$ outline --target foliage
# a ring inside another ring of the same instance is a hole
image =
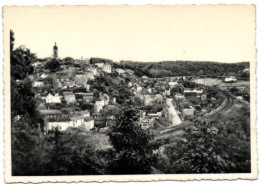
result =
[[[30,127],[28,122],[32,121],[31,120],[29,116],[25,114],[20,120],[12,122],[12,127],[11,131],[12,131],[11,137],[12,159],[12,175],[16,176],[33,175],[39,175],[41,172],[40,166],[42,162],[44,159],[45,149],[45,145],[43,137],[41,136],[41,132],[39,129]]]
[[[92,112],[94,108],[93,104],[87,103],[82,103],[80,107],[81,107],[81,110],[87,110]]]
[[[196,87],[198,85],[196,83],[188,81],[184,81],[183,84],[184,87],[187,88],[191,88],[192,89]]]
[[[111,128],[108,134],[112,145],[116,153],[113,159],[110,164],[111,174],[147,174],[151,173],[153,164],[156,160],[156,154],[153,152],[155,148],[151,142],[153,139],[153,137],[149,131],[143,130],[140,127],[137,123],[138,119],[138,112],[132,107],[130,106],[123,109],[115,124]]]
[[[135,71],[135,75],[139,76],[140,77],[144,75],[151,77],[157,78],[161,77],[180,76],[198,76],[205,75],[214,77],[224,75],[228,73],[237,73],[242,70],[249,67],[249,62],[237,63],[233,63],[229,64],[225,63],[210,62],[188,61],[174,61],[152,62],[140,62],[126,61],[122,61],[115,67],[119,67],[125,69],[130,69]]]
[[[65,57],[63,60],[66,62],[70,63],[71,62],[75,60],[71,57]]]
[[[102,174],[103,170],[102,171],[102,166],[96,158],[96,153],[93,145],[90,144],[86,138],[85,131],[84,129],[73,128],[65,132],[61,132],[58,130],[56,128],[52,134],[51,132],[47,138],[48,145],[50,149],[45,159],[46,161],[43,165],[43,175],[79,175],[98,174]]]
[[[10,61],[11,68],[11,134],[12,140],[11,144],[12,154],[12,171],[13,175],[34,175],[40,172],[39,167],[40,162],[41,164],[42,157],[41,153],[43,153],[43,143],[42,134],[39,128],[43,128],[43,121],[36,110],[36,103],[32,89],[31,81],[28,79],[28,75],[32,72],[32,68],[31,64],[35,59],[34,55],[30,53],[29,49],[20,47],[11,51],[11,63]],[[12,38],[10,45],[12,46],[11,49],[13,49],[13,44],[14,38]],[[11,30],[11,37],[15,36]]]
[[[220,173],[230,169],[232,167],[234,167],[234,163],[231,162],[226,154],[223,149],[219,150],[219,145],[217,144],[218,136],[218,129],[212,126],[211,127],[211,123],[205,122],[197,122],[197,124],[191,128],[187,129],[184,135],[184,138],[186,142],[187,151],[183,155],[180,159],[176,160],[174,163],[176,166],[176,172],[179,173]]]
[[[46,63],[44,67],[45,69],[49,69],[51,73],[58,71],[60,69],[60,65],[59,60],[58,60],[54,58],[52,60]]]
[[[11,57],[10,55],[11,64],[10,62],[11,68],[11,78],[16,81],[17,80],[21,80],[25,78],[30,74],[32,74],[33,70],[33,68],[31,64],[36,59],[34,55],[34,54],[31,53],[29,49],[22,47],[20,47],[16,49],[11,51]]]
[[[176,93],[182,93],[183,91],[183,90],[180,86],[176,86],[172,88],[171,91],[171,95],[174,95]]]
[[[92,83],[91,88],[92,88],[96,98],[98,98],[100,92],[108,94],[111,97],[116,97],[117,101],[117,103],[121,104],[125,102],[129,97],[133,95],[131,91],[128,88],[126,83],[124,82],[120,82],[123,80],[118,77],[114,77],[110,74],[104,74],[104,76],[96,77],[94,82]]]
[[[249,134],[248,130],[250,130],[248,126],[250,124],[246,120],[247,115],[244,113],[245,118],[240,121],[244,123],[241,123],[237,120],[224,123],[225,122],[204,122],[198,121],[192,126],[186,129],[183,135],[169,141],[168,145],[164,149],[164,154],[159,159],[159,163],[168,159],[169,163],[163,167],[159,164],[155,166],[165,173],[245,173],[250,172],[250,147]],[[245,108],[244,112],[248,112]]]

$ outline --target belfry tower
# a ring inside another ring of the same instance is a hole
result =
[[[53,48],[53,58],[56,58],[57,60],[58,56],[58,47],[56,45],[56,41],[55,44]]]

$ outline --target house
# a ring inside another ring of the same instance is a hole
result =
[[[42,63],[39,61],[34,62],[33,64],[30,64],[34,67],[38,67],[42,66]]]
[[[52,131],[56,129],[56,128],[61,131],[65,131],[67,128],[71,126],[70,121],[70,119],[68,118],[63,118],[61,119],[56,121],[48,122],[47,125],[47,134],[50,131]]]
[[[84,117],[80,115],[76,115],[78,114],[74,115],[73,115],[69,117],[70,119],[70,126],[73,127],[78,127],[84,124]]]
[[[103,108],[104,104],[105,105],[103,100],[97,100],[95,103],[94,108],[96,112],[100,112]]]
[[[235,76],[229,76],[231,77],[226,77],[224,80],[224,82],[236,82],[237,80]]]
[[[64,98],[67,103],[72,103],[76,102],[75,94],[73,92],[67,91],[69,92],[63,92],[63,94]]]
[[[154,122],[154,118],[144,117],[146,118],[141,119],[138,124],[139,124],[140,127],[145,130],[149,128],[153,127]]]
[[[110,64],[107,62],[103,63],[103,62],[99,63],[95,63],[95,64],[97,67],[98,68],[104,71],[104,72],[111,73],[112,72],[111,68],[111,64]]]
[[[115,71],[119,74],[124,74],[125,72],[125,70],[121,68],[116,68]]]
[[[104,63],[96,63],[94,64],[98,67],[97,68],[103,69],[104,65]]]
[[[94,129],[94,119],[91,117],[85,117],[84,120],[84,124],[87,131],[90,131],[93,127]]]
[[[88,102],[92,101],[94,98],[94,93],[92,92],[88,92],[90,93],[82,93],[83,101]]]
[[[147,112],[147,116],[150,117],[156,117],[154,118],[162,117],[162,110],[164,109],[160,109],[156,112],[154,112],[150,111],[152,112]]]
[[[44,77],[44,82],[46,87],[51,87],[55,89],[57,88],[57,78],[56,74],[50,74],[52,75],[48,75],[45,79]]]
[[[60,97],[58,93],[54,95],[53,95],[49,93],[46,97],[45,100],[46,103],[61,103],[61,95]]]
[[[179,84],[176,82],[168,82],[168,86],[169,85],[171,89]]]
[[[33,82],[32,86],[35,87],[43,87],[44,85],[44,80],[42,79],[37,79]]]
[[[203,93],[203,89],[184,89],[184,95],[185,97],[189,96],[193,96],[196,97],[194,96],[200,97]]]
[[[44,73],[40,75],[40,78],[45,79],[48,75]]]
[[[103,71],[109,73],[113,72],[112,71],[111,68],[111,64],[107,63],[105,63],[103,67]]]
[[[183,117],[185,117],[194,116],[195,108],[191,106],[187,107],[189,108],[184,108],[183,111]]]
[[[43,115],[43,118],[47,121],[59,121],[61,117],[62,114],[61,113],[59,110],[40,110],[39,112],[42,117]]]
[[[88,131],[94,127],[94,119],[91,117],[85,117],[79,116],[75,115],[77,116],[72,116],[68,118],[64,118],[59,120],[59,121],[48,122],[48,123],[47,127],[48,131],[53,130],[56,128],[57,128],[61,131],[65,131],[67,128],[72,127],[81,127],[79,126],[85,127],[87,131]]]
[[[90,112],[87,110],[82,111],[78,112],[85,118],[86,117],[90,117]]]

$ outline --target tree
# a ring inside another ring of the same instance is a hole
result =
[[[63,59],[65,62],[69,62],[69,63],[73,61],[74,59],[71,57],[66,57]]]
[[[14,37],[14,33],[11,29],[10,32],[10,55],[13,50],[14,43],[15,39]]]
[[[43,170],[42,174],[47,175],[76,175],[101,174],[104,172],[101,165],[97,159],[97,157],[94,146],[90,143],[89,143],[84,129],[76,128],[72,128],[61,133],[58,129],[56,129],[48,135],[47,140],[50,149],[47,154],[45,158],[46,162],[42,164]]]
[[[109,135],[109,139],[115,151],[115,158],[111,161],[110,166],[111,174],[147,174],[151,173],[152,169],[152,165],[156,162],[156,155],[153,151],[157,148],[151,142],[153,139],[153,135],[147,130],[141,129],[137,122],[139,121],[138,112],[131,106],[124,108],[121,112],[115,124],[111,128],[108,134]]]
[[[183,152],[182,156],[173,163],[175,166],[175,172],[180,173],[220,173],[225,172],[235,167],[234,163],[229,160],[228,154],[224,150],[226,149],[221,149],[217,141],[219,139],[218,134],[218,129],[212,126],[212,123],[205,122],[201,122],[197,121],[195,125],[185,130],[184,139],[179,143],[185,147],[185,152]]]
[[[44,67],[45,69],[49,69],[51,73],[52,72],[55,72],[59,70],[60,68],[60,64],[58,60],[56,59],[52,59],[52,60],[46,63]]]
[[[82,103],[80,107],[81,107],[81,110],[84,110],[93,111],[94,107],[93,104],[87,103]]]
[[[182,93],[183,91],[181,87],[180,86],[176,86],[172,88],[171,91],[171,95],[174,95],[176,93]]]
[[[12,159],[12,175],[17,176],[22,176],[41,175],[41,164],[44,159],[45,151],[45,142],[39,129],[30,127],[29,125],[31,120],[29,116],[26,115],[17,121],[12,121],[11,138],[11,143],[12,153],[11,151]]]
[[[23,47],[20,47],[12,51],[13,47],[14,35],[11,30],[10,37],[11,37],[10,42],[11,76],[11,132],[12,168],[12,175],[34,175],[39,174],[40,170],[40,165],[43,152],[44,154],[43,148],[44,142],[42,136],[42,132],[38,129],[40,124],[43,129],[43,121],[40,116],[36,109],[36,103],[33,92],[31,82],[28,78],[28,74],[32,73],[32,68],[31,64],[35,59],[35,55],[30,53],[30,50]]]
[[[18,47],[18,48],[12,51],[11,52],[11,59],[10,57],[11,63],[11,76],[15,81],[18,80],[22,80],[28,76],[28,75],[33,73],[33,68],[31,64],[32,62],[36,60],[35,55],[31,53],[29,49],[24,47]]]

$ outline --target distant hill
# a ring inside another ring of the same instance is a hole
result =
[[[206,62],[194,61],[173,61],[151,62],[144,62],[126,61],[122,61],[113,65],[117,68],[129,69],[134,70],[136,75],[140,76],[145,75],[149,77],[159,77],[182,76],[201,76],[203,75],[210,76],[235,75],[246,68],[249,68],[249,62],[233,63]]]

